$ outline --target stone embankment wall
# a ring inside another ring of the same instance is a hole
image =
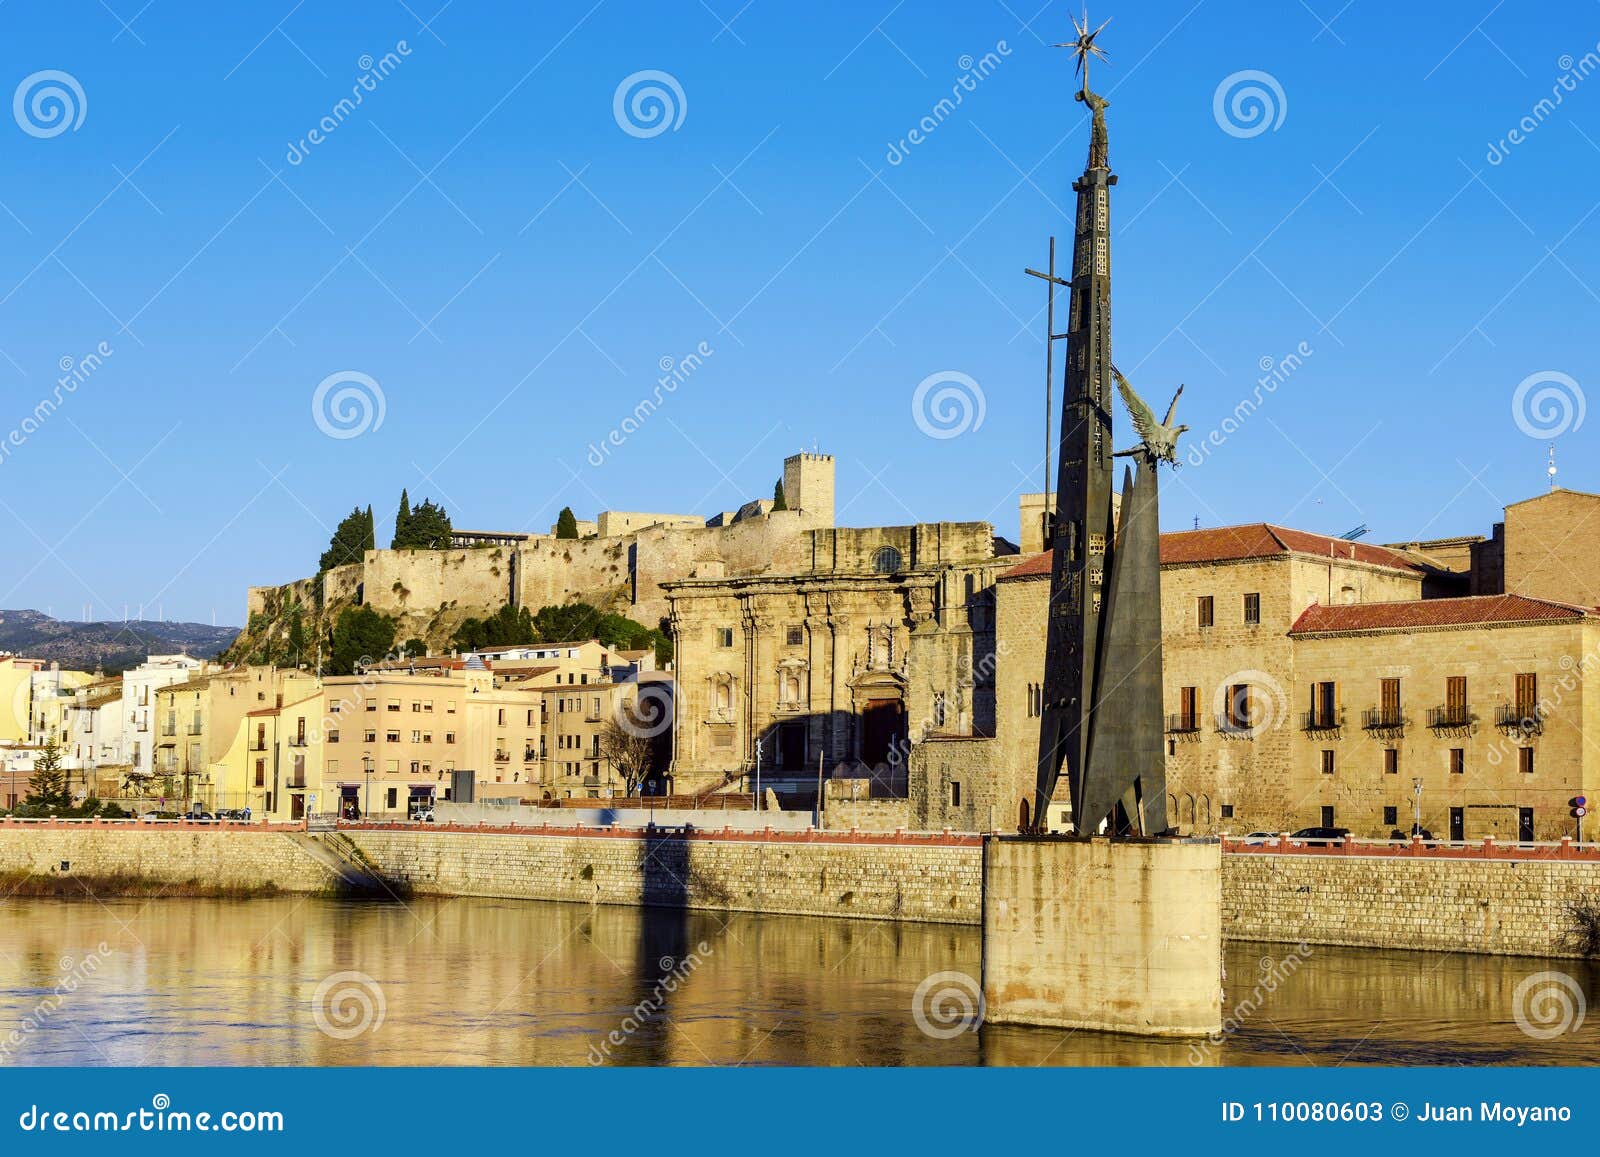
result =
[[[973,925],[979,922],[981,847],[976,837],[912,836],[795,836],[776,833],[764,838],[738,833],[657,834],[529,835],[525,834],[421,831],[399,826],[344,830],[368,858],[390,878],[424,894],[487,896],[609,904],[641,904],[777,914],[820,915]]]
[[[421,893],[621,904],[681,905],[693,908],[977,925],[980,920],[981,846],[972,836],[699,832],[690,837],[625,830],[550,832],[426,829],[395,825],[341,829],[379,871]],[[1570,904],[1600,897],[1600,852],[1556,847],[1528,849],[1262,849],[1233,845],[1223,850],[1222,921],[1226,939],[1553,957],[1575,955],[1567,936],[1575,927]],[[75,876],[90,881],[141,880],[184,890],[331,891],[333,874],[299,846],[299,829],[208,825],[0,821],[0,875]]]
[[[178,892],[331,891],[334,882],[330,872],[296,845],[295,830],[259,825],[250,829],[222,829],[215,825],[104,823],[0,823],[0,876],[78,878],[91,892],[120,883],[140,882],[167,886]]]
[[[1600,901],[1600,854],[1548,848],[1524,854],[1507,851],[1499,859],[1440,850],[1422,854],[1346,854],[1334,850],[1284,853],[1237,852],[1223,856],[1223,927],[1230,939],[1510,955],[1578,956],[1568,939],[1576,924],[1568,906],[1583,899]]]

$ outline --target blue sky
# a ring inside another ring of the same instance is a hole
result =
[[[459,527],[544,530],[562,507],[714,512],[770,491],[784,455],[816,445],[837,455],[841,524],[987,519],[1015,538],[1017,491],[1040,486],[1042,287],[1021,270],[1041,263],[1050,233],[1070,249],[1071,181],[1083,167],[1088,131],[1063,51],[1068,8],[1010,1],[482,4],[428,0],[202,5],[171,0],[13,0],[0,8],[0,90],[24,95],[0,127],[0,443],[19,431],[0,459],[0,606],[36,606],[66,617],[145,614],[238,623],[245,586],[308,574],[340,515],[372,502],[384,536],[401,487],[445,503]],[[1263,361],[1310,350],[1255,412],[1164,488],[1168,528],[1265,519],[1336,534],[1365,522],[1376,540],[1486,532],[1502,507],[1543,487],[1547,432],[1555,429],[1563,484],[1592,490],[1595,416],[1576,421],[1597,370],[1592,334],[1600,317],[1600,78],[1593,78],[1600,5],[1177,2],[1100,5],[1114,170],[1116,360],[1154,402],[1186,382],[1181,415],[1203,438],[1256,391]],[[982,422],[950,438],[924,434],[911,407],[919,382],[939,373],[965,374],[982,397]],[[311,410],[319,382],[350,371],[382,394],[383,422],[353,437]],[[673,127],[618,118],[614,99],[626,77],[653,70],[675,81]],[[704,344],[712,354],[605,457],[590,452],[655,388],[661,365]],[[105,342],[111,352],[44,421],[22,429],[61,373]],[[1255,84],[1275,107],[1270,128],[1229,114],[1228,93]],[[26,98],[70,75],[71,128]],[[301,151],[310,131],[331,115],[337,127]],[[934,111],[968,75],[959,108]],[[897,152],[924,116],[937,127]],[[360,106],[334,114],[366,75]]]

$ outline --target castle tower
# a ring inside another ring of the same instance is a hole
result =
[[[820,527],[833,527],[835,515],[835,461],[832,455],[816,453],[798,453],[784,460],[783,484],[785,500],[790,509],[802,511],[810,515],[814,525]]]

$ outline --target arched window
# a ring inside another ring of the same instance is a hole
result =
[[[890,574],[899,573],[903,568],[902,554],[896,548],[889,546],[885,546],[878,549],[873,556],[872,566],[874,571],[878,573]]]

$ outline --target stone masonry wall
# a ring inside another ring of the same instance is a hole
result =
[[[1600,860],[1484,860],[1368,856],[1242,853],[1223,856],[1223,927],[1229,939],[1509,955],[1574,956],[1562,941],[1571,924],[1565,905],[1581,897],[1600,897]]]
[[[797,841],[742,838],[625,835],[585,837],[363,830],[348,833],[365,854],[389,876],[425,893],[617,904],[643,904],[776,914],[817,915],[975,925],[979,918],[981,850],[976,841],[957,843],[924,838],[901,842]]]
[[[982,850],[976,840],[835,836],[804,839],[704,833],[688,839],[677,836],[521,834],[347,828],[345,834],[386,874],[424,893],[612,904],[646,904],[719,910],[972,925],[979,923]],[[1600,894],[1600,859],[1474,859],[1455,857],[1251,852],[1223,854],[1223,931],[1227,939],[1511,955],[1566,956],[1567,904]],[[127,876],[178,886],[324,892],[331,884],[328,872],[296,843],[308,837],[289,832],[74,824],[0,824],[0,874]]]
[[[222,890],[275,888],[293,892],[322,892],[331,886],[330,873],[296,844],[296,833],[268,830],[250,831],[180,828],[138,828],[127,825],[29,825],[0,827],[0,874],[24,873],[40,876],[131,877],[176,887],[191,885]]]

